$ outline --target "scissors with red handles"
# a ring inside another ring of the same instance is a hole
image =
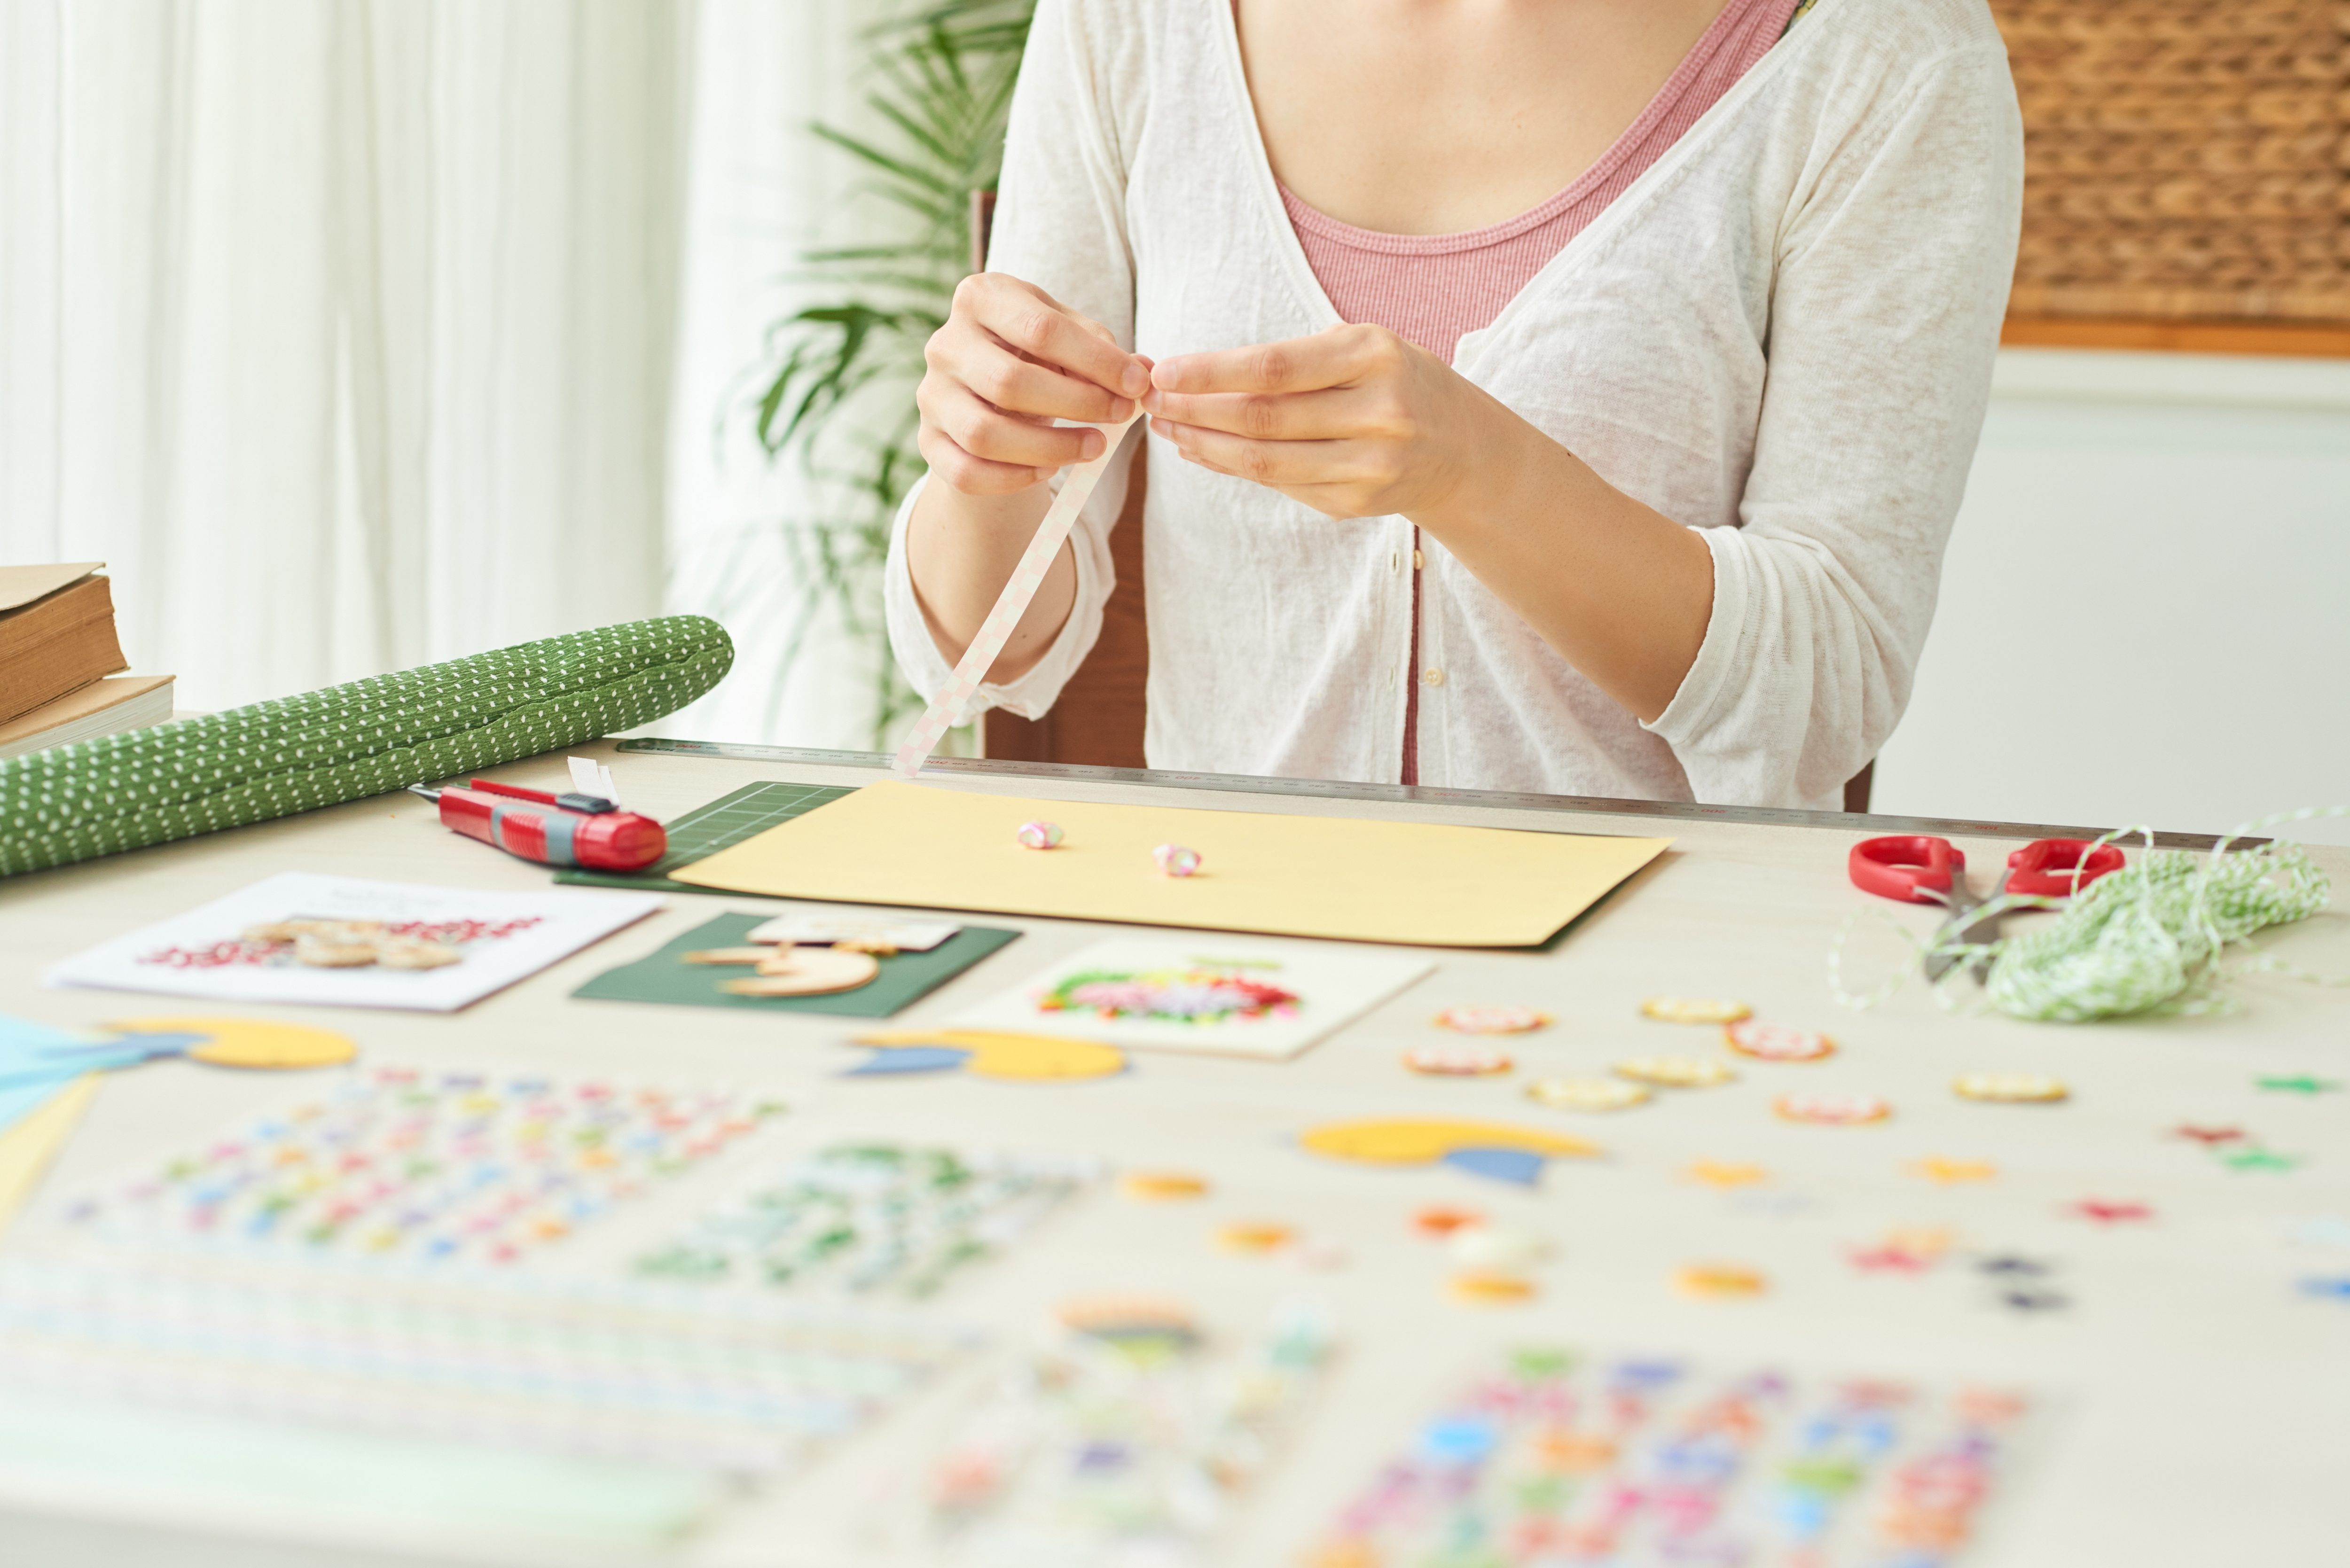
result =
[[[1981,917],[1974,913],[1991,899],[1974,894],[1965,882],[1965,855],[1946,838],[1930,836],[1887,836],[1854,844],[1847,861],[1851,881],[1863,890],[1896,900],[1942,904],[1951,915],[1936,935],[1935,950],[1925,964],[1929,979],[1938,981],[1959,961],[1960,953],[1939,950],[1959,942],[1976,946],[1991,940],[2005,910]],[[2124,853],[2115,846],[2076,839],[2035,839],[2008,857],[2009,874],[2000,894],[2063,898],[2125,865]],[[1980,981],[1987,970],[1987,961],[1978,958],[1971,967]]]

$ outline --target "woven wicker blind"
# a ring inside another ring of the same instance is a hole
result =
[[[2010,50],[2027,134],[2027,182],[2023,234],[2011,311],[2014,316],[2210,317],[2350,321],[2350,0],[1991,0]]]

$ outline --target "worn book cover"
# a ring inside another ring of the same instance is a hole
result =
[[[128,668],[117,637],[109,578],[94,574],[98,563],[72,563],[51,566],[0,567],[0,723],[4,723],[102,678]]]

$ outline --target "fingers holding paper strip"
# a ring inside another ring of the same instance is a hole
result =
[[[978,691],[1024,615],[1082,510],[1111,462],[1135,416],[1104,429],[1105,444],[1100,456],[1071,469],[989,614],[897,754],[892,768],[900,777],[914,778],[948,730],[964,720]]]

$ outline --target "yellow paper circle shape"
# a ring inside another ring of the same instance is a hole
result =
[[[254,1070],[296,1070],[337,1065],[351,1061],[357,1055],[357,1044],[346,1035],[308,1026],[273,1022],[200,1017],[142,1018],[107,1025],[123,1034],[193,1034],[206,1037],[184,1053],[189,1059],[214,1065]]]
[[[1126,1057],[1121,1050],[1099,1043],[1039,1034],[950,1028],[932,1030],[882,1031],[858,1037],[858,1044],[879,1046],[929,1045],[970,1051],[960,1070],[973,1075],[1008,1081],[1079,1080],[1114,1075],[1126,1070]]]
[[[1697,1024],[1726,1024],[1740,1022],[1751,1016],[1751,1008],[1742,1002],[1677,997],[1654,997],[1643,1002],[1641,1011],[1647,1017],[1663,1022]]]
[[[1210,1188],[1205,1178],[1181,1172],[1161,1171],[1129,1171],[1120,1177],[1120,1188],[1127,1197],[1145,1201],[1183,1201],[1205,1197]]]
[[[1960,1076],[1954,1084],[1955,1092],[1964,1097],[1984,1101],[2026,1103],[2051,1103],[2069,1098],[2069,1087],[2060,1080],[2045,1075],[2027,1074],[1970,1074]]]
[[[1523,1149],[1553,1158],[1596,1157],[1602,1151],[1587,1140],[1503,1124],[1461,1120],[1405,1118],[1368,1120],[1326,1124],[1304,1133],[1300,1142],[1309,1151],[1329,1158],[1379,1164],[1411,1165],[1435,1163],[1455,1148],[1502,1147]]]
[[[1667,1057],[1638,1057],[1617,1063],[1613,1070],[1623,1078],[1658,1086],[1678,1088],[1720,1086],[1736,1080],[1737,1071],[1728,1064],[1711,1058]]]
[[[1767,1289],[1767,1280],[1762,1272],[1740,1265],[1690,1265],[1676,1272],[1675,1285],[1682,1294],[1700,1299],[1728,1299],[1757,1296]]]
[[[1537,1293],[1536,1283],[1523,1276],[1500,1271],[1475,1270],[1456,1274],[1451,1281],[1451,1292],[1458,1300],[1480,1305],[1513,1304],[1532,1300]]]
[[[1217,1243],[1223,1251],[1244,1253],[1266,1253],[1281,1250],[1295,1241],[1295,1233],[1290,1226],[1266,1222],[1243,1222],[1224,1225],[1217,1231]]]
[[[1648,1089],[1638,1083],[1609,1078],[1562,1078],[1541,1079],[1528,1085],[1525,1092],[1529,1098],[1553,1108],[1589,1112],[1610,1112],[1630,1108],[1648,1102],[1652,1097]]]

